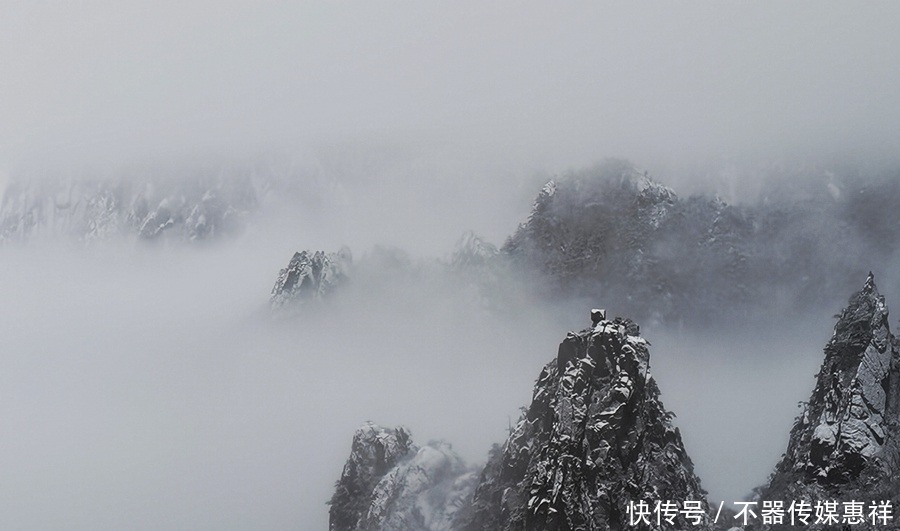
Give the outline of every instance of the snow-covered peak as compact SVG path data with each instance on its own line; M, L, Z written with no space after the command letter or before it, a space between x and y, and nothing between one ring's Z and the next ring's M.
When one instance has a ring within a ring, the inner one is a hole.
M469 469L447 442L432 442L417 451L412 457L396 466L382 478L373 490L371 504L366 515L358 525L358 529L376 529L384 531L403 531L414 529L433 531L450 531L456 529L456 520L462 509L468 506L477 478L477 473Z
M368 513L372 492L383 477L400 462L419 449L412 442L410 432L403 427L387 428L368 422L356 430L352 442L350 455L343 469L340 480L336 483L336 490L330 501L330 530L335 531L357 529L357 524Z
M292 257L287 267L281 270L271 292L270 302L272 309L279 309L289 305L293 305L313 300L320 300L348 278L352 264L352 255L348 247L343 247L338 252L329 253L307 250L296 252Z
M671 422L672 415L663 407L655 381L649 374L649 345L639 337L638 325L625 318L607 319L601 310L592 312L592 327L578 333L569 333L560 346L557 357L543 369L535 386L532 402L501 449L492 455L474 495L472 517L466 529L509 531L516 529L627 529L625 510L630 500L697 500L707 512L705 494L686 454L678 429ZM706 514L697 527L680 517L673 529L710 529Z
M448 444L438 442L417 449L405 435L367 424L354 437L353 448L332 501L330 529L336 531L390 530L453 531L496 531L562 529L626 529L625 509L630 501L691 500L700 504L700 520L696 526L679 516L673 529L709 530L706 498L677 430L659 398L659 390L649 372L649 344L639 337L639 327L628 318L607 319L604 310L591 311L592 327L566 336L555 357L541 372L534 389L532 401L502 447L495 446L480 475L468 470ZM374 474L373 455L402 456L380 474Z
M897 411L900 406L900 348L889 327L888 309L875 284L874 276L870 272L863 288L852 296L835 324L833 336L825 348L825 355L812 395L792 428L786 452L760 497L765 499L848 500L882 491L900 501L894 480L900 472L900 430Z
M426 531L447 531L458 528L456 524L461 510L467 508L478 474L469 469L448 443L439 441L420 447L414 444L408 431L403 428L388 429L367 422L354 435L351 452L331 501L329 530L334 531L359 531L368 530L391 531L421 530Z

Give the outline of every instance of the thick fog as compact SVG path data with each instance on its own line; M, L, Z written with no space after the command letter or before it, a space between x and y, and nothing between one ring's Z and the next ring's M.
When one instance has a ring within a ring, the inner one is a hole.
M353 430L365 420L410 426L417 440L446 439L471 463L483 462L492 443L501 441L531 394L531 385L568 326L538 311L521 311L499 317L477 306L457 286L424 270L414 278L361 277L334 302L295 319L273 320L268 314L267 293L284 256L245 242L211 249L138 249L115 246L80 251L42 247L4 253L0 313L4 350L0 366L2 388L0 462L5 478L0 489L3 506L0 527L15 529L319 529L327 527L327 501L348 453Z
M358 3L206 2L88 2L62 6L48 2L4 3L0 31L0 57L4 81L0 88L0 161L9 167L27 159L108 158L209 149L250 150L347 141L454 146L466 157L521 167L582 166L602 156L621 156L646 164L689 164L792 155L893 156L898 129L900 69L895 62L900 11L892 2L802 2L775 5L705 2L635 6L624 2L524 3L518 2Z
M75 4L0 2L0 188L50 179L138 179L149 172L189 180L200 166L217 172L274 176L292 184L282 198L264 198L242 231L207 243L141 242L121 236L89 244L57 233L0 247L0 529L326 529L327 505L357 426L366 420L409 427L418 443L444 438L477 467L530 400L533 382L568 331L587 326L589 308L607 301L546 301L511 280L502 307L487 308L474 290L441 266L461 234L470 228L498 246L527 218L536 193L550 176L609 157L627 158L682 194L703 193L738 201L758 200L762 184L849 168L894 169L900 120L899 7L892 3L571 3L471 2L421 3L88 2ZM647 324L654 374L711 500L738 501L766 479L783 451L799 401L808 399L834 319L848 293L834 293L835 305L798 313L771 327L735 321L707 329ZM276 276L297 249L336 250L346 244L364 267L333 299L296 316L274 318L266 303ZM900 304L895 263L871 264L890 303Z

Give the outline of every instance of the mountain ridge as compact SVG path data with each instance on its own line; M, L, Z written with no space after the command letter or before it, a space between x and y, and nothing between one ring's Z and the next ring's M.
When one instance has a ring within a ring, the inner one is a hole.
M824 349L825 356L810 398L791 429L786 451L766 485L758 490L759 501L805 500L811 502L890 501L895 508L900 504L900 425L900 341L890 330L889 313L884 296L880 294L875 283L874 275L870 272L862 289L853 294L837 319L832 337ZM860 529L884 529L867 521L853 527ZM759 529L782 529L787 527L772 524ZM837 525L821 529L841 529Z

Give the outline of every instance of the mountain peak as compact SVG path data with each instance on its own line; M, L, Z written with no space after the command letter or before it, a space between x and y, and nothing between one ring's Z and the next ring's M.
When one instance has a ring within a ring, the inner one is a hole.
M869 271L866 282L864 286L864 290L873 291L877 291L875 284L874 274L870 271Z
M312 300L320 299L340 284L346 280L352 261L352 256L348 248L344 247L336 253L326 253L322 251L305 250L294 253L287 267L281 270L271 293L270 305L274 309L282 308L287 305Z
M792 428L787 449L769 484L761 493L765 499L850 499L854 496L873 496L883 492L886 499L899 496L892 479L900 470L900 415L900 358L897 343L889 328L888 311L884 298L877 290L873 274L869 273L863 288L851 296L846 307L839 316L832 337L824 349L825 355L811 398Z
M455 529L460 514L466 509L478 475L469 469L448 443L435 440L422 447L415 446L408 430L401 427L387 429L368 422L358 429L354 436L351 451L331 501L329 530L334 531L405 531L411 529L426 529L432 531L449 531Z
M502 446L495 446L480 476L466 468L446 443L432 443L419 449L410 442L407 432L390 431L368 424L356 432L351 453L331 503L331 531L342 531L418 529L436 531L586 530L638 528L630 521L629 510L633 503L673 500L684 510L656 529L710 529L708 502L672 418L659 399L660 391L649 372L650 358L647 341L639 336L639 327L628 318L607 319L605 309L591 310L592 326L577 333L569 332L559 347L556 357L543 368L535 385L532 402Z
M406 456L417 451L417 447L412 443L410 432L403 427L385 428L368 422L356 430L353 439L350 456L345 465L340 479L336 485L336 490L330 501L330 520L329 529L334 530L355 529L358 522L367 515L369 507L368 503L379 481Z
M673 415L663 407L655 380L650 376L648 343L639 336L639 328L632 320L620 318L608 320L602 310L592 312L593 326L578 333L570 332L561 344L556 358L543 369L535 386L532 403L501 448L493 452L474 495L472 517L466 530L554 529L616 529L628 527L627 504L641 500L663 500L696 501L704 514L696 528L680 514L674 528L706 529L707 499L682 443L680 433L671 421Z

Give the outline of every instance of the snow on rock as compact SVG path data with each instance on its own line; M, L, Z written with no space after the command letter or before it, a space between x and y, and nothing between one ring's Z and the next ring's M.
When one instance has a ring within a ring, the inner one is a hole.
M888 309L870 273L862 289L851 297L848 305L840 314L831 339L825 348L825 357L811 398L792 428L786 452L767 485L761 489L761 499L804 499L808 500L893 499L895 504L900 502L897 477L900 472L900 409L900 348L889 327Z
M477 480L477 473L468 469L460 457L454 453L450 445L443 442L432 442L427 446L420 448L412 458L399 464L380 480L372 493L372 502L368 512L359 524L358 529L374 529L386 531L402 531L416 529L436 531L454 530L455 519L463 507L467 506Z
M708 511L706 497L683 446L679 432L659 399L659 390L649 371L649 353L646 342L640 339L638 326L626 318L598 321L595 326L578 333L569 333L559 348L557 358L544 367L536 383L531 404L502 447L495 448L481 476L464 529L472 531L533 530L591 530L622 529L630 526L625 512L630 500L697 500ZM707 521L695 527L679 516L673 526L654 527L665 529L709 529Z
M271 293L270 304L273 309L279 309L287 306L312 300L318 300L332 291L339 285L347 280L352 261L352 254L348 248L344 247L336 253L326 253L322 251L312 251L306 250L295 253L286 268L282 269L279 274Z
M38 178L13 182L5 189L0 207L0 243L58 236L70 237L86 242L109 239L117 236L134 237L145 240L154 240L164 236L180 240L204 240L223 234L239 232L248 217L259 208L259 198L263 184L248 177L223 174L178 176L141 175L128 177L68 178Z
M349 531L362 530L395 531L418 530L443 531L455 529L455 523L461 510L468 506L477 477L446 442L432 442L420 448L413 444L408 431L403 428L387 429L368 423L356 431L350 455L331 501L329 530L334 531Z
M331 503L331 531L380 530L459 531L545 530L668 529L709 529L707 501L672 418L659 399L659 390L649 372L650 354L636 324L628 319L607 320L604 311L591 311L595 326L578 333L569 333L560 346L556 358L544 368L534 388L533 401L502 447L495 445L480 475L469 470L445 442L415 448L404 429L400 434L369 424L357 431L351 453ZM680 512L672 525L629 526L627 504L643 500L653 504L656 500L697 501L705 513L699 526L686 521Z
M329 529L333 531L358 529L357 524L368 513L373 491L378 483L398 462L417 451L417 447L413 444L409 431L402 427L391 429L381 427L369 422L359 428L354 435L350 454L330 502Z

